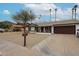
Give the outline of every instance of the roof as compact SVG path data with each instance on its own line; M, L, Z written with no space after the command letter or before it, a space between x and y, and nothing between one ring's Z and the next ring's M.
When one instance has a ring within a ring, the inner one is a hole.
M12 27L17 27L22 28L23 26L23 24L13 24ZM30 26L34 27L38 25L32 23L31 24L27 24L26 27Z
M14 27L24 27L21 25L11 25Z
M65 21L61 21L49 22L38 23L37 25L40 26L48 26L57 25L70 24L79 24L79 20L63 20Z
M34 27L39 25L32 23L28 25Z

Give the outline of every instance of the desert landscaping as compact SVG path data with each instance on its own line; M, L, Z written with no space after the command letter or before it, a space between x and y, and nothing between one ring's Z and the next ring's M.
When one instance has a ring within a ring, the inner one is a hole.
M19 45L23 46L23 39L22 32L6 32L4 33L0 33L0 40L6 40L14 43ZM26 44L28 45L25 47L30 48L31 48L31 47L45 39L50 35L46 34L41 34L29 33L26 40L27 40Z

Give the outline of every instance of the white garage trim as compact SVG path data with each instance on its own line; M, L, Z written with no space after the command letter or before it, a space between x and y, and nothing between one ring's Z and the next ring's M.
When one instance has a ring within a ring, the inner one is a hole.
M79 24L77 24L75 25L76 33L77 35L77 29L79 29Z

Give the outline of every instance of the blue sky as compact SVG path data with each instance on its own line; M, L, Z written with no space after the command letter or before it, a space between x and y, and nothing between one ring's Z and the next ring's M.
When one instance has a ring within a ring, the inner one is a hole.
M42 15L42 17L40 18L40 20L42 22L42 21L49 21L51 19L49 18L50 16L49 16L49 10L51 8L52 9L52 20L54 19L54 10L55 8L58 8L58 12L57 12L57 15L58 17L57 17L58 20L60 20L60 19L68 18L69 19L71 18L71 15L70 14L71 14L71 11L70 10L75 4L74 3L54 3L54 4L19 4L19 3L0 3L0 20L8 20L8 21L13 21L11 17L12 17L12 15L16 14L16 12L19 12L21 9L26 9L27 8L31 9L35 13L35 15L37 15L36 20L34 22L39 22L38 17L39 17L39 15ZM70 13L69 12L70 12ZM70 16L69 15L70 15Z
M15 14L15 13L23 8L24 7L20 4L11 4L13 3L9 4L3 3L5 4L0 4L0 19L2 20L6 20L10 21L8 20L12 21L11 16ZM5 11L3 10L7 10L11 13L10 14L6 14L2 13Z
M72 3L57 3L55 4L63 9L68 8L70 8L72 7L76 4Z

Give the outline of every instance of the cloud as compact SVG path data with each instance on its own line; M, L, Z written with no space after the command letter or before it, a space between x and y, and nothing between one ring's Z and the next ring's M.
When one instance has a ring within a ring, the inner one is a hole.
M35 13L35 15L38 17L32 22L43 22L48 20L39 19L41 20L38 19L39 15L45 16L49 16L50 14L49 8L50 9L52 9L52 17L54 14L54 12L53 12L55 8L56 8L58 7L54 4L52 4L46 3L48 4L41 3L37 3L39 4L24 4L24 8L27 9L25 8L30 9Z
M40 3L38 4L24 4L25 9L26 8L30 8L37 16L41 15L46 16L50 16L49 8L50 9L52 9L52 22L54 20L55 14L55 8L57 8L57 21L63 20L67 20L72 19L72 8L68 8L62 9L62 8L55 5L56 4L52 4L46 3L48 4ZM77 13L79 13L79 7L77 10ZM39 22L39 20L35 20L37 21L35 22ZM42 23L43 20L40 20ZM78 3L78 5L79 5L79 4ZM78 16L77 17L78 19ZM44 20L44 21L45 21L46 20Z
M71 8L66 8L68 9L63 10L60 8L57 12L57 17L62 20L63 18L63 20L68 19L70 19L72 15L72 13Z
M44 15L49 15L49 9L51 8L53 10L57 7L53 4L45 4L41 3L39 4L24 4L25 8L29 8L33 10L33 12L37 15L41 15L39 14Z
M3 10L3 14L8 15L10 14L9 10Z

